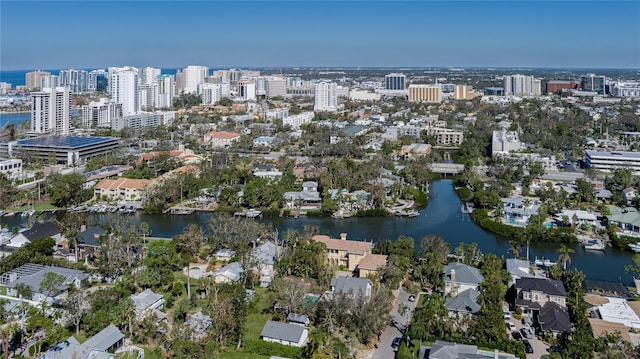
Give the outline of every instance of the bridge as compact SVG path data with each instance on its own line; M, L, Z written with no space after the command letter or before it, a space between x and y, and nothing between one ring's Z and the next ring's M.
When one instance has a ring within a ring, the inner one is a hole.
M430 170L435 173L448 174L454 175L460 173L464 171L465 167L463 164L445 163L432 163L430 166Z

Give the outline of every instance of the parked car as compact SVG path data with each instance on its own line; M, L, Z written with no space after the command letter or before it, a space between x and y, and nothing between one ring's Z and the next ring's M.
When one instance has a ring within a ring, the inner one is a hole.
M508 309L509 308L503 308L503 318L506 319L510 319L511 317L510 313Z
M416 300L416 295L412 294L411 294L408 299L411 302L415 302Z
M522 341L524 345L526 354L529 354L534 352L532 347L530 343L527 339L523 339Z
M397 348L399 347L402 340L402 338L401 337L397 337L395 338L394 338L391 345L393 348Z
M557 346L550 346L548 350L549 352L553 352L562 353L563 351L563 349L561 347Z
M506 324L510 332L511 331L515 331L517 330L515 324L509 321L507 321Z
M514 331L511 333L514 340L522 340L523 338L522 334L521 333L517 331Z
M522 335L527 338L530 339L534 337L534 330L528 325L524 325L521 330Z

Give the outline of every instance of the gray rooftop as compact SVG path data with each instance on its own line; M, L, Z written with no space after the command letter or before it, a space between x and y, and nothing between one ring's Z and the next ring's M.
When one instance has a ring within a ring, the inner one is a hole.
M287 321L290 322L305 324L305 325L309 323L309 318L307 315L294 313L289 313L287 317Z
M283 323L269 320L265 325L261 333L261 338L265 337L277 339L285 341L294 342L299 342L306 328L293 324Z
M451 281L451 270L455 270L455 282L457 283L472 284L477 285L481 284L484 278L481 274L479 269L471 267L462 263L457 262L453 262L445 266L443 271L445 276L445 281Z
M539 291L546 294L551 295L562 296L566 296L566 291L562 281L545 278L522 278L516 280L515 286L518 291L523 291L527 292L532 291Z
M77 279L81 281L89 277L85 272L78 270L52 266L42 266L39 271L29 273L29 271L23 272L23 275L16 275L16 279L7 284L7 288L15 288L19 283L23 283L31 288L33 293L40 293L40 284L44 278L45 274L51 272L65 277L64 284L56 288L59 290L67 290L67 285ZM37 265L28 264L28 269L35 269ZM19 269L23 267L19 267L18 269L14 270L16 273L20 273ZM5 273L3 277L9 273Z
M357 278L340 276L331 280L331 287L334 288L333 292L336 293L341 292L347 294L367 293L367 288L372 285L370 280L363 278Z
M87 340L81 345L85 346L85 347L102 351L106 351L111 348L126 336L113 324L110 325Z
M275 263L275 259L280 249L273 242L267 241L256 248L252 251L253 255L260 263L265 264L272 265Z
M476 290L472 289L468 289L461 292L456 296L447 298L445 302L445 306L449 311L463 312L476 313L480 312L481 308L477 301L479 294Z
M132 299L135 305L136 310L146 310L155 303L163 298L162 295L156 294L149 289L147 289L140 293L131 295L131 299Z
M210 316L206 315L199 311L191 316L188 320L187 323L188 326L197 333L200 334L204 332L213 322L213 320Z
M530 272L531 265L529 261L512 258L508 258L506 261L506 268L509 273L519 278L534 277ZM526 271L523 269L526 268Z
M226 266L216 271L215 274L217 276L223 276L230 279L230 280L235 281L239 280L244 270L239 262L232 262Z

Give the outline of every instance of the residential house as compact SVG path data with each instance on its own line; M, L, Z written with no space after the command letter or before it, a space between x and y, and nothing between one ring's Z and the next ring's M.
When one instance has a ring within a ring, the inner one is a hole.
M30 287L32 295L31 300L40 302L44 301L50 305L65 297L71 285L80 289L81 282L89 277L85 272L78 270L52 266L45 266L29 263L3 274L0 280L0 284L6 285L7 291L7 296L19 298L18 287L23 286ZM49 271L64 277L63 283L57 287L50 293L41 291L40 285L45 276Z
M453 317L458 316L474 316L479 314L481 308L478 302L479 293L476 289L469 288L459 293L455 296L451 297L447 297L445 303L445 307L449 312L449 316Z
M213 324L213 319L209 316L202 313L202 311L198 311L198 312L190 316L186 323L187 325L193 332L192 336L195 338L201 338L205 337L207 333L206 330Z
M325 235L315 235L311 239L325 244L327 248L327 255L329 264L339 266L347 267L349 271L354 271L360 262L366 255L371 253L373 246L372 242L357 241L347 240L347 233L341 233L340 239L333 239Z
M631 205L633 199L634 199L638 196L637 192L635 188L629 187L630 188L625 188L622 192L623 201L628 205Z
M310 321L309 317L307 315L294 313L289 313L287 317L287 321L288 323L306 327L309 325Z
M537 321L542 331L547 332L551 332L557 334L568 333L572 332L570 318L567 308L555 302L547 302L541 308L537 317Z
M610 334L614 334L618 333L620 335L621 339L630 343L632 342L629 332L628 328L624 324L618 323L614 323L606 321L601 319L595 318L588 318L589 323L594 337L597 339L606 336Z
M284 192L284 198L286 202L285 207L293 209L319 209L321 206L322 200L318 191L318 186L317 182L309 181L303 183L303 187L302 191L298 192Z
M636 208L632 207L628 207L622 208L615 206L607 206L610 214L606 216L609 223L613 223L617 226L619 231L622 232L621 235L631 235L640 236L640 214Z
M215 283L225 283L236 282L240 279L242 274L244 270L239 262L233 262L218 270L213 274Z
M270 136L259 136L253 140L253 146L258 147L271 148L276 142L276 137Z
M95 259L97 252L100 247L100 241L101 237L105 235L106 231L102 228L98 226L87 227L83 225L78 233L75 238L76 242L77 256L78 260L84 260L86 261Z
M627 328L635 330L640 330L640 302L632 301L628 301L622 298L608 297L600 297L604 300L602 303L596 306L592 312L594 317L604 320L611 323L618 323L623 325Z
M430 144L411 143L413 144L402 146L401 150L401 154L404 158L408 158L423 157L430 154L432 147Z
M470 345L447 342L437 340L430 347L426 346L420 347L418 355L419 358L430 359L478 359L483 358L506 359L514 359L517 357L507 353L499 352L496 350L492 352L480 350L474 345Z
M536 277L532 272L531 268L531 264L529 261L513 258L507 258L506 261L506 270L510 273L512 278L509 284L513 285L517 279L523 278Z
M238 140L241 136L239 133L222 131L222 132L212 131L204 136L204 143L210 143L212 148L227 148L231 146L233 142Z
M501 213L504 219L504 223L507 224L517 226L525 226L529 223L529 219L534 215L537 215L540 205L539 201L533 199L520 197L518 198L502 198L503 205L502 208Z
M144 200L147 186L153 182L152 180L138 179L132 179L121 177L116 179L102 179L94 188L94 193L96 198L100 199L104 198L116 201L120 200L129 201L140 201Z
M155 293L149 289L144 290L144 291L137 294L132 294L131 297L135 307L135 312L138 319L143 318L149 314L155 314L159 321L166 318L166 314L160 310L163 309L165 301L162 295Z
M371 281L367 279L363 278L356 278L350 277L340 276L337 278L332 279L330 285L332 294L335 295L340 293L349 296L353 297L357 297L364 296L364 298L369 298L371 295L371 291L373 286Z
M43 223L37 222L29 229L19 233L10 239L10 240L5 246L7 250L12 251L17 249L39 238L50 238L54 239L56 243L61 243L65 239L57 225L52 222L45 222Z
M367 253L359 262L357 266L358 277L379 276L381 271L386 267L387 261L387 255L384 255Z
M69 358L96 359L110 359L115 358L114 352L120 349L124 344L124 334L118 328L113 325L109 326L85 341L81 345L78 340L72 336L65 341L59 342L47 350L39 359Z
M219 249L219 250L215 252L214 256L216 261L227 262L229 262L236 254L237 253L233 250L229 249Z
M260 335L261 339L268 342L272 342L295 347L301 347L305 346L308 338L308 328L294 324L277 322L275 321L269 320L265 325Z
M471 267L465 264L457 262L453 262L446 265L443 270L445 286L444 293L454 296L468 289L472 289L478 291L480 285L484 279L478 268Z
M252 257L257 261L257 267L254 269L259 272L260 278L260 286L265 287L269 286L275 274L275 262L280 253L282 253L282 248L269 241L267 241L252 250Z
M545 304L549 302L556 303L563 307L566 307L566 292L563 283L558 280L543 278L521 278L516 280L515 286L516 292L515 306L523 308L527 312L531 311L535 313L540 311Z
M613 199L613 195L611 191L607 189L601 189L594 191L594 195L596 199L596 200L605 202Z
M556 222L561 223L566 220L573 226L577 226L586 225L596 227L600 225L597 215L593 213L581 210L562 210L562 212L554 218Z

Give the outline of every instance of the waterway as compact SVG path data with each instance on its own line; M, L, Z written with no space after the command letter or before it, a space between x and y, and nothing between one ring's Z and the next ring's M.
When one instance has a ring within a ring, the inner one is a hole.
M357 218L341 219L307 217L293 218L264 218L259 220L273 225L281 234L288 229L302 230L305 223L319 227L320 232L328 234L335 238L345 231L350 239L373 241L396 238L402 235L418 239L431 233L442 237L454 248L461 242L478 244L478 248L484 253L492 253L509 258L509 239L496 236L485 231L473 223L467 215L461 213L461 203L455 192L451 181L441 180L433 183L428 206L420 210L420 216L413 218ZM632 277L624 271L624 266L631 263L632 253L609 248L604 252L586 251L576 244L568 269L576 268L584 272L589 279L620 281L628 285L633 285ZM183 216L138 213L124 217L136 225L144 221L149 224L155 237L171 237L177 235L190 223L196 223L205 229L212 213L197 212L191 215ZM556 250L561 245L553 243L531 243L530 260L536 257L547 257L556 262L558 256ZM112 218L121 214L90 214L100 223L106 223ZM1 219L11 227L21 224L23 220L17 217L6 217ZM520 254L525 255L524 247Z
M19 126L23 123L31 118L31 112L7 112L5 113L0 113L0 129L5 127L11 124L16 124L14 125Z

